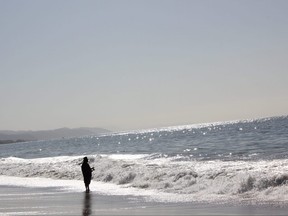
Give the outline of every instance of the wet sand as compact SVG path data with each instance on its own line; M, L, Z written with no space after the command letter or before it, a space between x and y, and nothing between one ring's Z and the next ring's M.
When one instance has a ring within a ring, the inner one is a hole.
M146 202L141 197L125 196L114 196L100 195L92 191L91 193L81 192L71 192L63 191L58 188L32 188L24 187L0 186L0 216L13 215L81 215L85 216L94 215L287 215L288 211L287 208L276 207L246 206L225 206L209 205L190 203L168 203Z

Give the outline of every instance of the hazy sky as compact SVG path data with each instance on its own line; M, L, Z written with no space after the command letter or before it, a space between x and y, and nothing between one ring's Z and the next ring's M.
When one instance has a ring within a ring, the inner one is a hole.
M0 0L0 129L25 130L39 130L66 127L94 126L115 130L123 130L219 121L262 117L288 114L288 0L282 0L174 0L124 0L82 1L66 0L26 1Z

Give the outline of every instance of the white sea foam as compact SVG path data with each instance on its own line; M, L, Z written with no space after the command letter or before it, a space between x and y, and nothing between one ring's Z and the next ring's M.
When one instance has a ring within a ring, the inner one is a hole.
M134 160L144 158L150 155L146 154L138 154L134 155L130 154L120 154L104 155L105 154L101 155L105 157L106 156L112 159L121 160Z
M266 203L267 202L288 202L288 159L264 161L179 161L172 158L159 158L147 157L147 155L122 155L118 157L114 155L96 155L88 157L91 166L95 168L92 185L94 185L98 193L121 195L128 195L145 196L158 201L169 201L173 202L180 201L203 201L208 202L215 201L220 202L227 201L231 202L254 201ZM47 186L60 187L70 190L83 190L82 174L80 167L82 160L82 156L76 156L72 157L55 157L35 159L24 159L12 157L0 159L0 184L8 184L24 186L43 187Z

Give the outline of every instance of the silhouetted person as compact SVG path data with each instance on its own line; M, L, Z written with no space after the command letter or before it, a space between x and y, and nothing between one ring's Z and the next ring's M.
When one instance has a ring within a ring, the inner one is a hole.
M89 192L90 191L89 187L90 181L91 183L92 172L94 169L93 167L92 169L88 163L88 159L89 158L85 157L83 159L82 167L81 165L82 172L84 179L85 186L86 188L86 192Z

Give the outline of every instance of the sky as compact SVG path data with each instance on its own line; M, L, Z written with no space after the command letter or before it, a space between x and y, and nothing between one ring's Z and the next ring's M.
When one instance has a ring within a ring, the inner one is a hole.
M9 0L0 0L0 130L43 130L64 127L100 127L112 130L128 130L211 122L288 115L288 0L120 0L85 1L63 0L29 0L23 1Z

